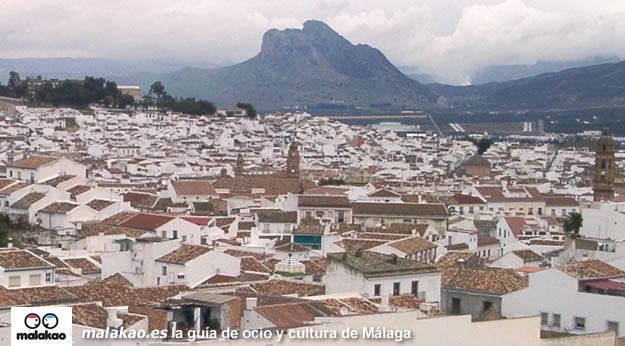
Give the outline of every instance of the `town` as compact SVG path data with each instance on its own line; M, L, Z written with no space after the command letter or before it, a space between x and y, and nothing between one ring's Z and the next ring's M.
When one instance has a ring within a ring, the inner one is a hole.
M174 331L193 331L197 336L209 330L268 331L294 331L284 335L313 335L281 340L287 344L319 343L315 335L339 335L347 328L365 332L357 336L373 344L402 342L417 345L560 345L612 345L625 334L625 152L619 150L609 128L589 134L593 147L565 147L543 142L496 141L485 148L468 139L444 137L432 130L401 137L392 131L344 124L336 120L300 112L278 112L250 118L242 108L219 108L212 117L149 109L113 110L92 105L89 110L25 107L4 99L0 100L0 244L0 334L9 333L11 306L72 306L74 339L88 330L95 335L113 330L170 331L164 338L132 340L148 346L203 340L176 339ZM106 340L81 340L80 345L106 344Z

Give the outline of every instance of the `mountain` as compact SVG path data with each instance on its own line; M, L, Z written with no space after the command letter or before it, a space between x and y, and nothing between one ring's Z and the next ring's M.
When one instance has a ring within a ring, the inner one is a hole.
M451 106L484 106L505 109L520 109L579 108L594 106L620 106L625 105L625 61L617 63L611 63L570 69L553 73L547 73L532 77L512 81L471 86L453 86L441 84L429 84L428 86L435 92L446 97Z
M148 60L122 60L91 58L80 58L58 57L56 58L36 58L4 59L0 58L0 80L8 79L9 71L16 71L23 77L33 77L40 75L45 78L74 79L84 79L86 75L100 77L117 76L133 74L137 74L142 72L161 73L177 71L187 66L180 62L176 62L152 59Z
M144 74L118 79L118 83L136 83L146 87L156 80L162 81L167 92L175 96L184 96L206 99L222 105L232 105L239 101L249 102L261 109L295 105L315 105L321 103L352 105L389 104L411 106L435 106L438 96L427 87L409 78L392 65L380 51L367 45L354 45L321 21L306 21L302 29L270 30L264 34L259 55L239 64L212 70L193 68L186 68L176 72L157 75Z
M471 75L472 84L478 85L493 82L501 82L531 77L541 74L562 71L566 69L610 63L615 63L621 60L617 57L608 57L598 56L585 59L558 61L539 61L534 64L528 65L512 65L490 66L480 69Z

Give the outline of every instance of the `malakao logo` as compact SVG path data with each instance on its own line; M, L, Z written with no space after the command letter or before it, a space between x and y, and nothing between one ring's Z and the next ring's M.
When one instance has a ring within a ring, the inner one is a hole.
M15 307L11 309L11 345L15 346L26 345L51 345L59 346L72 344L72 318L71 307Z

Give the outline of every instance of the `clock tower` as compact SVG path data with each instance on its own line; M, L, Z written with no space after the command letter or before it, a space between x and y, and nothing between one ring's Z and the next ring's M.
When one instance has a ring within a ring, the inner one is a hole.
M615 167L615 143L608 128L605 128L602 132L602 134L596 145L595 169L593 181L593 201L606 201L612 199L614 195Z

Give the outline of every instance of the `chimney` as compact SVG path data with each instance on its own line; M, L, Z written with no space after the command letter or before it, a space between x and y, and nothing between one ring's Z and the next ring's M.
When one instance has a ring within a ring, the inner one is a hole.
M248 311L253 311L254 309L257 305L257 298L255 297L247 297L246 300L245 309Z
M122 326L123 322L122 320L117 317L117 311L114 309L108 309L107 312L107 327L112 328L118 328Z
M11 248L13 247L12 238L8 238L7 248Z
M418 195L418 203L421 204L422 202L422 196L420 192Z
M458 270L459 273L461 273L464 269L466 265L465 260L461 258L457 260Z

